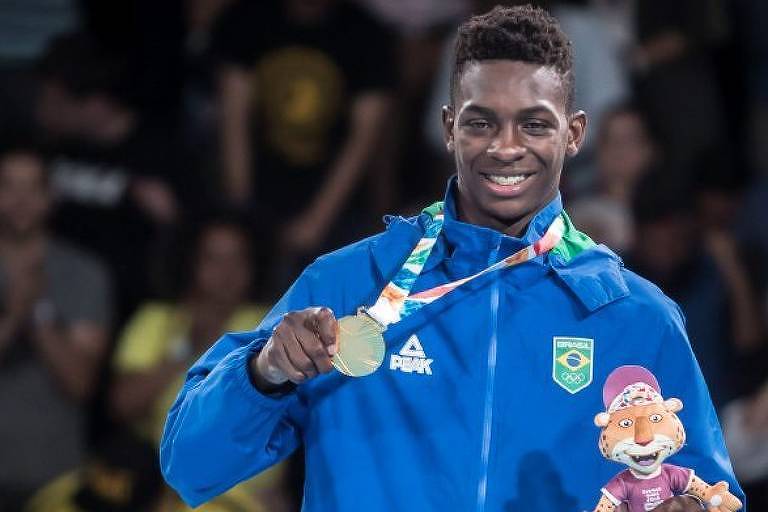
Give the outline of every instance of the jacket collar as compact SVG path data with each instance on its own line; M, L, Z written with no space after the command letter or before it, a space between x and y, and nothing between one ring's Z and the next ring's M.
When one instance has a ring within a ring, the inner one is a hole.
M562 201L559 194L534 217L522 237L511 237L491 229L462 222L457 217L455 198L456 190L456 177L449 180L444 202L445 223L441 234L423 270L427 272L447 259L474 259L480 264L489 264L488 259L493 250L498 248L498 258L504 257L528 245L542 236L556 216L562 212ZM559 256L546 257L545 262L590 314L606 305L629 295L629 290L621 273L622 263L618 256L604 245L596 245L567 260ZM382 281L392 279L422 235L428 218L425 213L415 217L409 218L386 216L387 232L373 241L369 246Z
M475 260L482 264L487 264L490 253L497 250L499 260L531 244L543 236L549 226L562 210L562 202L559 194L539 211L530 223L521 237L508 236L496 230L464 222L459 220L456 200L458 193L456 176L449 179L444 201L445 221L441 237L451 257L457 257Z

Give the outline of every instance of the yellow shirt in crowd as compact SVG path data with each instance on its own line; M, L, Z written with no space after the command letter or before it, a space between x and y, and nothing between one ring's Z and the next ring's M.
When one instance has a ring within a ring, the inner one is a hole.
M191 324L188 314L175 303L152 302L142 306L126 325L118 341L113 362L114 374L147 371L170 359L181 360L192 356L188 335ZM280 464L263 472L256 477L239 485L203 506L197 508L194 512L232 512L265 510L265 505L258 496L270 495L270 489L280 488L285 472L285 464ZM62 476L40 491L30 502L27 512L81 512L70 500L81 485L82 471L74 471ZM165 390L159 394L148 415L133 424L136 434L158 445L166 415L185 379L185 375L182 371ZM268 311L266 307L248 304L239 307L225 325L225 331L245 331L255 328ZM190 511L172 491L168 490L162 498L158 512L183 512Z

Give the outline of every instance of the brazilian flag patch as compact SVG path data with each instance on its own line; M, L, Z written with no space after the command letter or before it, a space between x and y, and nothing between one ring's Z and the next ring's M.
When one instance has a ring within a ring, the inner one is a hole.
M593 366L594 340L587 338L563 337L555 336L553 340L553 371L552 378L557 384L573 395L585 388L593 381Z

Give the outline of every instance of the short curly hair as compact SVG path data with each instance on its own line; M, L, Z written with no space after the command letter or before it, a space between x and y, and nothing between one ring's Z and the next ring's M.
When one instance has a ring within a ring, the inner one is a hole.
M572 46L570 41L561 29L558 21L542 8L529 5L508 7L497 6L485 14L473 16L459 27L457 40L455 46L455 57L450 86L450 100L455 104L460 79L466 65L471 62L494 59L502 59L537 64L554 68L561 77L565 92L565 106L568 111L572 111L575 91Z

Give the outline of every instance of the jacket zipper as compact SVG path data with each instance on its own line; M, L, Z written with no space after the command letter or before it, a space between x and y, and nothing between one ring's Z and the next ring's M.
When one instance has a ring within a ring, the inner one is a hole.
M481 471L478 484L476 512L484 512L486 501L488 478L488 469L492 428L496 362L497 350L497 339L499 296L499 283L498 276L494 276L494 280L492 284L490 301L492 329L488 350L487 365L487 375L483 419L483 433L481 453ZM491 254L490 262L497 261L499 249L498 246Z

